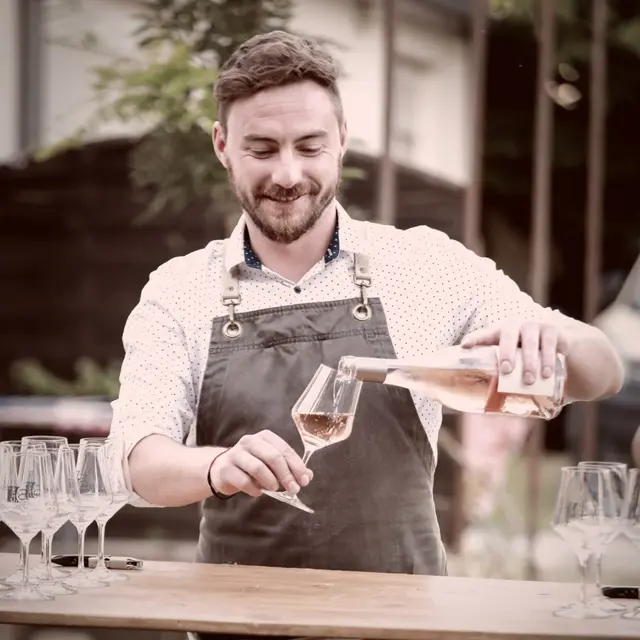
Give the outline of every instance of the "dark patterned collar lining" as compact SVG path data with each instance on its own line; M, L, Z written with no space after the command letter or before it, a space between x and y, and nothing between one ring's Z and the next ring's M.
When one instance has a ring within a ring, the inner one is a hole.
M256 269L262 269L262 264L252 248L247 228L245 225L244 234L244 260L248 267ZM339 228L338 219L336 216L336 224L333 236L330 244L325 253L324 259L326 265L339 256L340 247L339 246Z

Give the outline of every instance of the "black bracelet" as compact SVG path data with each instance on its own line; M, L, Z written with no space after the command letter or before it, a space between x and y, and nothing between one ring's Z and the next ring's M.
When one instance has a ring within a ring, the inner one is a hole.
M208 468L207 475L207 481L213 496L214 496L221 500L226 500L232 497L232 496L224 494L216 490L211 480L211 470L214 463L218 458L230 449L226 449L218 454L213 458Z

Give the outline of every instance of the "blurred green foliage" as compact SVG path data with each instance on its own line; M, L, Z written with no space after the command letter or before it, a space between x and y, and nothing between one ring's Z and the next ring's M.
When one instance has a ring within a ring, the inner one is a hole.
M13 364L11 370L11 376L15 383L26 392L36 395L51 396L96 396L106 398L110 400L117 398L119 386L120 361L114 361L103 367L91 359L82 357L77 360L75 367L76 378L72 380L66 380L57 376L50 372L39 362L33 359L22 359Z
M192 204L200 205L213 215L222 216L234 223L238 207L228 184L226 172L216 159L212 147L211 132L218 113L212 94L217 72L237 46L253 35L287 27L292 11L293 0L147 0L141 4L138 16L140 25L134 34L139 55L134 59L119 59L110 64L95 69L95 93L100 107L92 120L73 136L41 152L40 159L82 142L98 124L107 121L141 125L146 131L130 155L131 178L134 186L149 195L148 206L136 220L139 224L164 211L182 212ZM342 177L346 180L362 177L362 172L346 166Z

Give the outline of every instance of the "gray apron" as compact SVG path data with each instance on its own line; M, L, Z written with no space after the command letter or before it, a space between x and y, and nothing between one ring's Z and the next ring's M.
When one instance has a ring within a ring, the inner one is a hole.
M213 496L204 501L197 552L198 562L392 573L446 575L446 560L433 500L434 456L409 390L365 383L362 390L350 439L315 452L309 462L315 478L298 496L316 512L312 515L266 496L256 498L240 493L225 501ZM201 387L196 429L198 446L232 447L243 435L271 429L302 456L303 444L289 412L321 363L336 368L342 355L396 358L381 300L366 296L371 280L368 257L357 253L354 262L354 298L238 313L241 300L239 279L222 267L223 300L230 314L213 320L207 366Z

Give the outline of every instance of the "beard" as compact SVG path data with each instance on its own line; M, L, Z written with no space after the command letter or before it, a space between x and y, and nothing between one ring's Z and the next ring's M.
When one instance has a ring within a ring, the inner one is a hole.
M228 169L229 182L236 197L244 210L258 229L268 239L279 244L291 244L306 234L314 226L337 195L341 172L341 162L338 163L337 180L324 187L313 180L300 183L289 189L285 189L276 185L259 187L252 191L241 188L235 179L232 167Z

